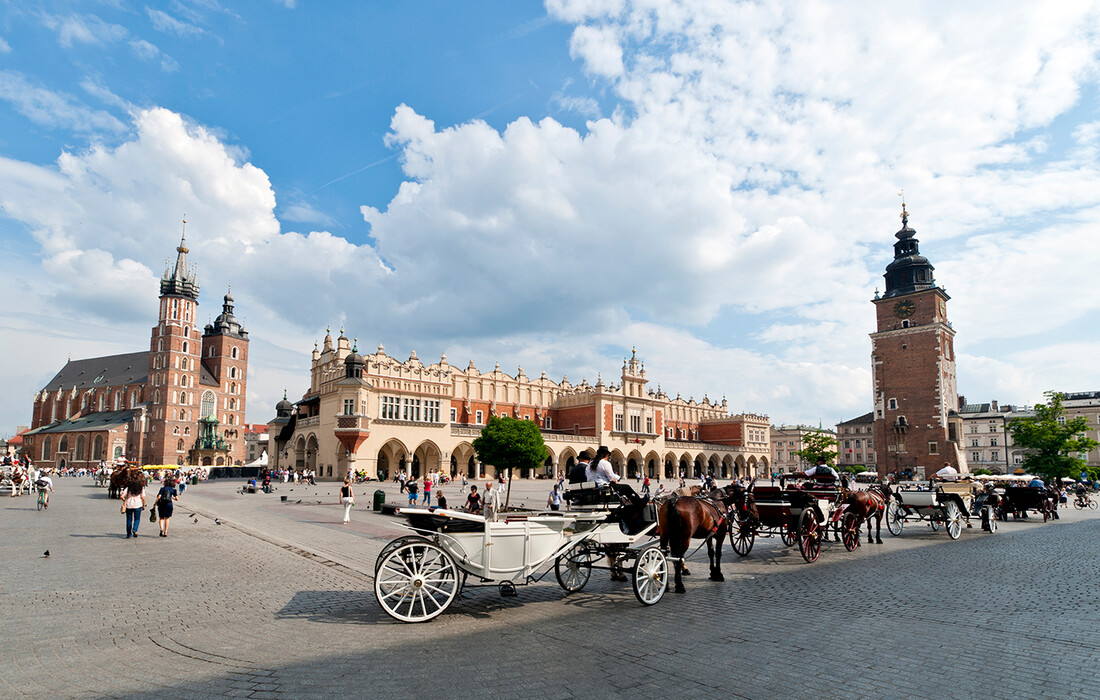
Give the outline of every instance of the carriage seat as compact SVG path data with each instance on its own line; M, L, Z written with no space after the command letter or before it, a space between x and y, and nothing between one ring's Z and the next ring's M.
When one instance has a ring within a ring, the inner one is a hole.
M594 482L584 482L570 485L565 492L562 497L571 508L607 508L619 502L618 496L609 485L599 485Z

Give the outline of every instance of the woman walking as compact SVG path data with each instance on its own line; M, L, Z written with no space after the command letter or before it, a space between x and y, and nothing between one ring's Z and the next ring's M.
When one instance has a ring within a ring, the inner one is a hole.
M142 512L146 504L146 497L145 480L143 475L139 475L132 478L128 483L123 493L123 502L121 511L126 517L126 538L137 537Z
M343 523L346 524L350 522L350 515L351 509L354 504L354 497L352 485L350 479L350 475L344 479L341 489L341 502L344 507L344 512Z
M172 516L174 508L173 502L179 499L175 486L175 481L171 478L167 478L158 493L155 505L158 512L160 527L160 537L167 537L167 532L169 525L169 521Z

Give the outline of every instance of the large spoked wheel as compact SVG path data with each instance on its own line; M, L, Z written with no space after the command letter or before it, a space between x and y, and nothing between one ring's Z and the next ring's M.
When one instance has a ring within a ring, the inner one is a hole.
M900 506L896 501L891 501L887 507L886 518L886 522L888 530L893 536L899 536L902 532L904 524L904 516Z
M822 530L811 507L803 511L799 521L798 542L800 551L804 559L809 563L815 562L820 554L822 537Z
M843 518L842 523L842 535L843 543L847 551L853 551L860 546L860 525L858 517L853 513L846 513Z
M428 538L418 535L408 535L397 538L388 543L383 547L376 560L375 567L374 566L376 575L383 562L390 554L406 544L431 542Z
M668 561L664 553L655 544L642 550L636 559L633 569L632 585L635 596L644 605L652 605L658 602L663 596L667 589L669 568Z
M458 569L453 559L444 550L429 542L411 542L400 547L388 554L375 574L375 592L377 600L387 614L396 619L405 622L423 622L433 619L444 611L454 599L460 586Z
M949 537L954 540L960 537L963 525L963 519L960 510L955 502L949 501L946 505L944 512L944 518L945 528Z
M789 547L794 545L798 540L798 533L796 525L789 523L783 526L780 536L783 544Z
M992 534L996 533L997 527L997 519L996 514L991 507L987 506L981 509L982 528Z
M738 555L743 557L748 555L753 547L755 536L755 529L750 523L742 521L730 530L730 542L734 550Z
M1090 499L1088 503L1088 508L1091 510L1097 510L1098 506L1097 501L1094 499Z
M593 563L598 557L591 542L584 540L573 547L555 560L555 576L561 588L570 593L582 590L590 580Z

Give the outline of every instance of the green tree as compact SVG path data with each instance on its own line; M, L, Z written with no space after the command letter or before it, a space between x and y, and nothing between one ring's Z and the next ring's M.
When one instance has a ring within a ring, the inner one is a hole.
M537 424L529 420L516 419L508 416L492 416L482 430L480 436L473 441L473 446L481 462L492 465L498 469L506 469L509 478L505 505L506 509L510 500L511 477L513 470L526 468L535 469L542 465L548 456L547 449Z
M802 438L803 448L795 452L799 457L812 465L818 464L820 459L824 459L827 465L834 466L838 452L834 449L829 449L838 445L838 441L823 431L817 430L806 433Z
M1080 416L1070 419L1065 419L1063 406L1064 394L1047 390L1048 403L1035 405L1033 417L1012 419L1008 427L1015 445L1029 449L1021 466L1027 471L1042 476L1049 480L1056 480L1067 476L1077 478L1086 464L1077 454L1086 453L1097 446L1098 442L1084 436L1089 427L1087 420Z

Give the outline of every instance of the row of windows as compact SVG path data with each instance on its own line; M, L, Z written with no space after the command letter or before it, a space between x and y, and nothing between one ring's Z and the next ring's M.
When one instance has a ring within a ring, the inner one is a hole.
M853 440L844 440L844 449L855 448L861 448L862 440L860 439ZM873 443L872 439L868 438L866 440L866 447L869 449L873 447Z
M102 435L97 435L92 442L90 455L85 456L87 442L85 436L81 435L77 437L75 444L75 450L72 456L73 461L83 461L87 459L96 461L104 459L104 441ZM53 456L51 436L46 435L42 443L41 456L42 461L50 460ZM58 453L67 453L69 449L68 436L62 436L58 445Z
M382 396L380 400L381 406L381 418L385 419L435 423L440 422L440 401L407 397ZM481 423L481 412L479 411L478 423Z
M642 415L639 413L631 413L629 416L630 432L635 433L642 433ZM620 413L614 414L614 430L620 432L624 432L624 416ZM645 416L645 433L653 434L654 429L653 416Z

